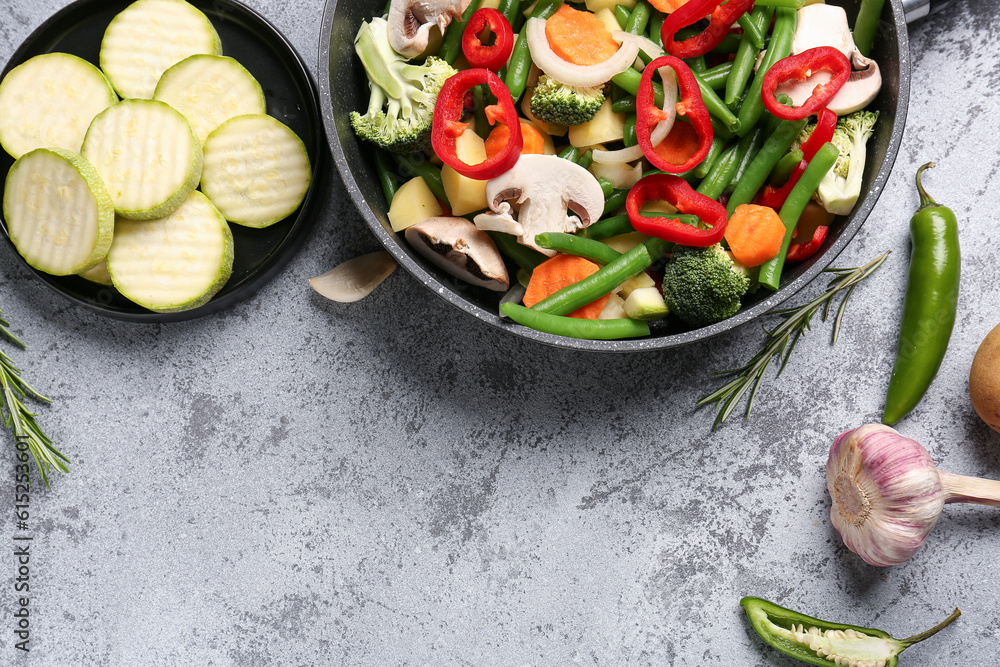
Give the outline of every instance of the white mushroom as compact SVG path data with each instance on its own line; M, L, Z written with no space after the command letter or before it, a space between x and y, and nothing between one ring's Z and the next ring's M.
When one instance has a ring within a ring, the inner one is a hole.
M521 230L517 241L552 257L556 251L540 248L535 243L535 236L544 232L573 232L589 225L600 218L604 211L604 194L597 179L588 171L571 161L552 155L523 154L513 168L498 177L488 181L486 189L487 199L494 214L486 213L476 217L477 224L509 224L510 214L508 209L501 208L506 200L514 200L520 207L516 218Z
M437 24L443 33L452 20L460 17L472 0L392 0L387 18L390 44L395 51L406 58L415 58L427 49L431 28Z
M856 48L845 11L842 7L824 4L811 4L798 10L797 24L791 54L795 55L811 48L829 46L839 49L850 60L855 68L850 78L826 106L839 115L845 115L864 108L878 95L882 81L880 71L876 62L863 56ZM777 86L776 94L787 94L792 100L793 105L800 106L809 98L816 87L831 81L832 75L827 72L818 72L804 81Z
M506 291L509 286L509 277L503 260L491 238L465 218L440 216L430 218L408 228L404 232L406 239L418 253L449 274L477 286L496 291Z

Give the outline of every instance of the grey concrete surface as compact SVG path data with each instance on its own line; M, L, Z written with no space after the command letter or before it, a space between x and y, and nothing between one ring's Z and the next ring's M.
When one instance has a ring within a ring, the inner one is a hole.
M38 408L44 428L73 460L71 472L31 491L30 653L15 650L14 447L0 451L0 664L69 667L92 665L510 666L791 666L750 632L737 603L744 594L763 596L821 617L878 627L904 637L934 625L958 605L964 614L955 625L903 655L903 665L995 666L1000 639L1000 512L989 507L949 506L921 552L905 566L873 569L844 548L831 525L823 467L830 442L839 432L878 419L891 367L908 258L908 220L917 200L911 178L918 164L937 159L926 186L962 220L964 278L958 322L943 368L920 407L898 428L927 445L941 469L1000 479L1000 436L980 423L968 400L967 375L978 343L1000 319L997 208L1000 99L997 95L1000 4L958 1L948 13L911 27L914 82L906 137L895 170L872 218L836 264L851 267L889 248L894 253L879 275L856 292L840 341L831 348L828 324L803 339L784 375L763 387L752 420L734 419L713 434L709 410L695 410L694 400L715 386L708 373L744 362L763 341L756 324L679 351L626 357L573 353L522 342L461 315L399 271L367 300L350 306L326 302L311 291L305 280L376 246L333 174L322 186L327 194L316 230L290 266L253 298L218 316L176 325L133 325L99 317L52 294L0 246L0 305L30 349L10 353L29 378L55 402ZM315 66L322 1L251 0ZM0 59L4 60L62 0L5 0L0 10Z

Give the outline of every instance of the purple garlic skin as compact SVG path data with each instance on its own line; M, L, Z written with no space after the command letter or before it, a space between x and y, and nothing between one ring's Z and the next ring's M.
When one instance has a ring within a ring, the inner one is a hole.
M921 548L928 534L938 521L946 499L946 494L940 475L927 451L917 442L882 424L869 424L841 434L832 445L826 469L828 490L833 500L831 519L847 547L871 565L888 566L904 563Z

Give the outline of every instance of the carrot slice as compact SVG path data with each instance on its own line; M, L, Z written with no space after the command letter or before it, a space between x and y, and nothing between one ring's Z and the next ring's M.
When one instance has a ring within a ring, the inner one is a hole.
M588 66L601 63L612 57L619 50L619 45L613 38L603 22L590 12L577 10L564 3L555 14L546 21L546 37L554 53L564 60L577 65Z
M523 141L522 154L544 154L544 137L531 123L521 120L520 124ZM510 137L510 130L508 126L501 124L497 124L484 142L488 159L503 151Z
M752 267L759 266L777 255L781 248L785 233L785 228L778 214L770 207L746 204L737 207L728 222L724 236L735 259L745 266Z
M654 147L654 151L668 163L679 165L688 161L698 150L700 146L700 139L696 131L689 122L676 121L667 136L661 143Z
M655 8L660 11L668 14L678 9L685 4L689 0L649 0L650 4Z
M600 268L597 264L581 257L564 254L558 254L539 265L533 270L523 300L524 305L529 308L557 291L582 280L596 272ZM568 316L583 319L597 319L611 295L606 295L572 312Z

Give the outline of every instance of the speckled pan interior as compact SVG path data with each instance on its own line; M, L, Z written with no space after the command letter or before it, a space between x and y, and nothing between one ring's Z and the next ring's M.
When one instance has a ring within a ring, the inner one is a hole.
M567 348L613 352L664 349L715 336L770 311L804 287L833 262L860 229L874 207L886 183L901 142L909 96L910 66L906 25L900 0L887 1L878 32L873 56L879 63L883 77L883 89L871 107L881 114L870 144L863 187L864 197L851 215L834 224L822 251L808 261L786 269L781 289L773 294L763 290L745 299L743 309L733 317L709 327L687 330L676 323L654 323L649 338L617 341L596 341L572 339L538 332L502 319L498 315L499 294L467 285L434 268L414 253L401 236L391 231L387 216L387 207L377 179L371 147L358 140L349 126L349 112L367 107L368 91L364 72L353 51L353 39L361 22L383 10L383 0L327 0L321 26L319 64L320 104L334 159L346 187L373 233L406 270L447 302L493 326L539 342ZM856 15L860 0L846 0L842 3L850 16Z

